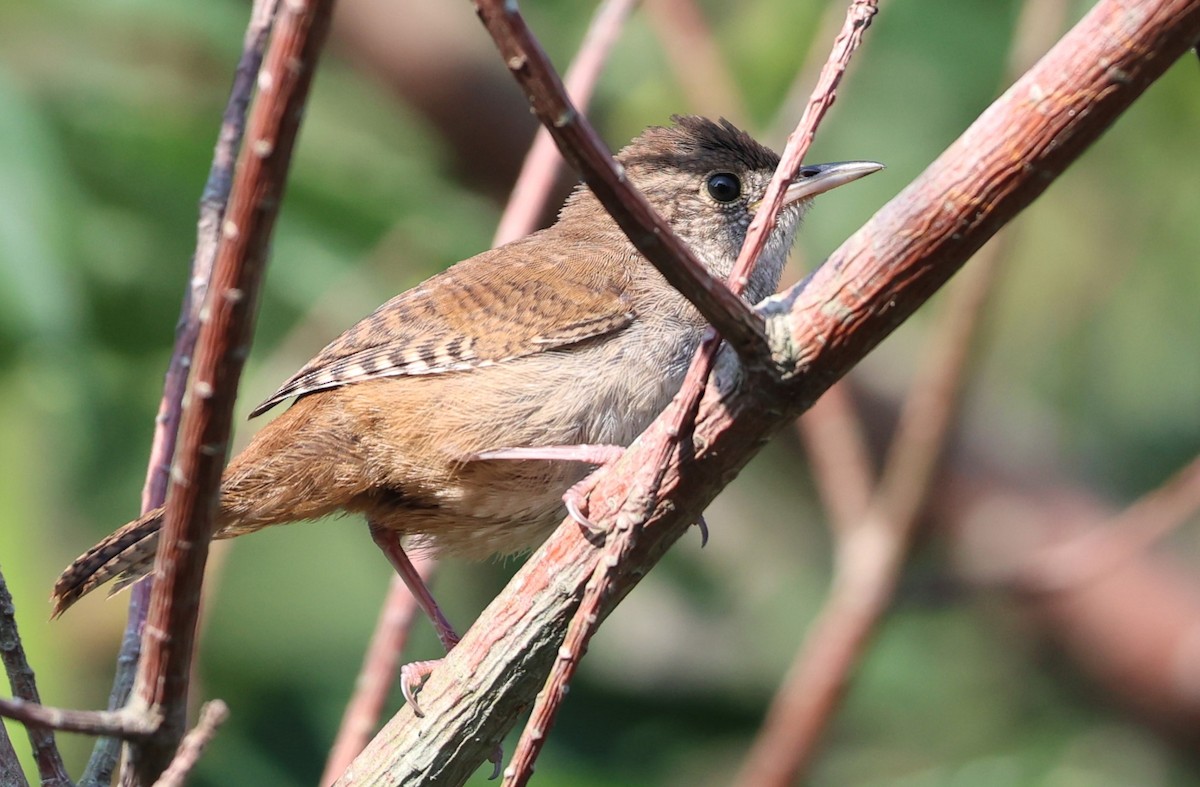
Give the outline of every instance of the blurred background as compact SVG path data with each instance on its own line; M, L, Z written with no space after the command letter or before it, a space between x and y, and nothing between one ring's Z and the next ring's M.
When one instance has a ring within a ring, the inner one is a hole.
M989 304L959 426L895 600L805 782L817 785L1200 785L1200 519L1184 517L1167 535L1062 588L1031 590L1018 566L1041 545L1072 541L1160 485L1200 452L1200 159L1200 67L1193 56L1178 63L1019 220ZM125 598L90 597L53 624L45 598L62 566L136 512L158 400L194 241L197 206L249 10L245 2L164 3L145 0L4 0L0 5L0 511L0 562L15 597L24 642L49 705L103 707L125 617ZM278 228L239 413L243 415L333 337L392 295L487 246L535 124L467 2L344 0L314 89ZM599 631L536 771L539 785L716 785L730 781L827 590L832 539L796 433L786 429L711 508L709 547L686 537ZM201 761L194 784L294 785L317 781L391 573L358 520L340 519L276 529L214 548L195 696L225 698L233 714ZM913 178L1001 92L1020 5L1016 0L884 2L809 160L880 159L887 171L819 199L800 238L798 258L819 261ZM679 111L727 115L779 149L813 83L792 84L814 49L819 64L830 46L825 3L793 0L697 1L713 39L689 38L685 3L651 0L630 21L597 90L592 116L612 147ZM850 378L872 445L882 449L944 296L939 296L879 348ZM434 588L451 619L465 628L513 572L512 562L444 565ZM560 70L568 65L594 4L529 0L521 6ZM91 741L61 736L71 773L79 774ZM431 629L419 621L410 658L438 655ZM260 426L239 418L238 446ZM1069 2L1070 23L1091 3Z

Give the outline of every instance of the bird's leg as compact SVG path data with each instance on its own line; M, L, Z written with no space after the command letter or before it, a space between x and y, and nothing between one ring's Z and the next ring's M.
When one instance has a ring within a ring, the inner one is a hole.
M622 446L599 444L581 444L579 445L520 447L503 448L484 451L473 455L471 460L522 460L571 461L600 466L616 461L626 449ZM569 514L578 524L596 536L604 536L605 530L589 520L585 513L587 496L594 484L592 480L593 473L572 486L563 494L563 500Z
M571 461L601 466L612 462L619 458L625 450L623 446L598 444L582 444L578 445L500 448L481 452L471 455L470 460L528 460Z
M438 637L448 653L461 639L440 608L427 585L402 547L400 533L372 522L368 522L372 538L389 560L435 628ZM416 701L415 692L442 659L405 663L401 668L400 679L402 693L415 714L420 718L424 715ZM498 743L488 758L494 767L490 779L498 778L502 765L503 751Z
M435 628L438 637L448 653L461 639L440 609L428 587L403 549L400 542L401 533L374 523L369 523L372 538L389 560ZM430 660L405 664L401 669L401 687L405 698L418 716L424 716L416 701L414 692L440 660Z

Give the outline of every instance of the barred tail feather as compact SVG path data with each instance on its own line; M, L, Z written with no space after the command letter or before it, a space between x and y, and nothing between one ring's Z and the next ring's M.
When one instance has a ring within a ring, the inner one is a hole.
M83 596L110 580L119 580L111 592L115 593L148 573L152 568L162 521L163 508L157 508L138 519L125 525L104 539L74 561L62 574L56 582L51 597L53 608L52 617L57 617Z

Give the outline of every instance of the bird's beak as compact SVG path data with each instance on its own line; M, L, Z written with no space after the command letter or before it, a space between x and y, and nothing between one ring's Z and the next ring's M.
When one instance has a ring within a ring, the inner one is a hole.
M883 169L885 165L872 161L847 161L805 166L801 167L798 176L785 190L785 204L791 204L803 199L810 198L856 180Z

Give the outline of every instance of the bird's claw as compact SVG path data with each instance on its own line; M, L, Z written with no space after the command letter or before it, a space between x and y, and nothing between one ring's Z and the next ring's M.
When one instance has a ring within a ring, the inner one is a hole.
M400 681L402 693L406 701L417 717L423 718L425 714L417 702L416 693L421 687L425 679L441 661L441 659L421 661L404 664L400 671Z

